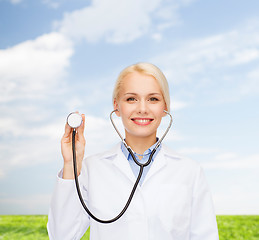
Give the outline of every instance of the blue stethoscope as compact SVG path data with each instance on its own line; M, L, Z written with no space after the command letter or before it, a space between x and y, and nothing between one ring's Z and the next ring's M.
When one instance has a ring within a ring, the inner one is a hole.
M75 140L76 130L82 123L82 117L79 113L75 112L70 113L67 118L67 122L70 127L73 128L72 137L73 164L74 168L74 172L76 188L77 190L78 196L83 207L90 217L100 223L111 223L117 221L126 211L130 204L138 185L142 175L144 167L148 166L149 165L151 161L153 156L171 127L173 120L173 119L170 113L164 110L165 113L170 117L170 121L168 126L166 130L161 138L157 143L155 147L150 154L149 159L144 163L142 163L138 162L134 155L135 152L130 148L125 141L116 126L111 115L115 112L119 110L115 110L110 113L110 119L113 126L116 131L127 149L132 157L135 163L140 167L138 176L133 187L129 197L124 207L120 213L115 217L111 219L107 220L104 220L100 219L93 215L86 205L84 201L80 190L77 173L76 155L75 144Z

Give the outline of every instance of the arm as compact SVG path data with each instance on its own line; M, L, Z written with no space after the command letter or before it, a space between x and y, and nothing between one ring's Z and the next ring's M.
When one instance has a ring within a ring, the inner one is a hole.
M53 196L52 197L49 213L47 226L50 240L57 240L61 239L63 240L80 239L89 226L89 218L83 210L76 191L74 179L72 145L72 129L66 124L64 134L61 141L61 149L64 162L63 171L59 174ZM84 131L85 116L83 114L83 124L77 129L76 140L75 138L77 161L77 166L80 185L84 185L80 188L83 189L82 194L85 201L87 201L87 178L86 169L81 172L83 156L84 156L85 140L83 135Z
M191 240L219 240L216 218L212 200L208 185L203 172L201 168L200 168L196 177L194 185L193 196L192 210L191 225Z
M47 227L50 240L79 240L83 235L89 226L89 218L83 209L79 200L76 192L74 180L66 180L58 177L54 193L52 197L48 218L48 222ZM84 186L82 186L81 189L84 200L87 202L87 193ZM83 178L80 174L79 179L81 183Z
M61 140L61 150L64 162L63 171L63 179L74 179L73 164L72 140L72 134L73 130L67 123L65 126L65 132ZM85 116L86 115L82 114L83 123L77 129L77 133L75 137L75 145L77 160L77 174L79 175L81 171L83 158L84 157L85 143L84 133L85 121Z

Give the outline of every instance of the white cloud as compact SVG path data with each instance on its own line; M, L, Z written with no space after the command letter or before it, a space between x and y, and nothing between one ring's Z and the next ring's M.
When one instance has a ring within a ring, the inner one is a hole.
M181 43L174 49L151 59L151 61L156 63L163 68L168 80L178 87L183 86L183 91L189 91L193 95L199 96L204 93L207 94L215 94L214 98L216 102L223 101L231 101L239 99L250 94L257 94L259 91L258 77L259 57L259 20L247 21L245 24L234 30L227 32L203 38L194 39Z
M189 104L189 103L182 101L173 100L173 97L171 100L171 108L172 112L182 109L188 106Z
M29 195L10 198L2 197L0 201L1 205L1 206L0 210L2 214L46 214L48 211L51 198L51 194L39 194L35 195Z
M236 65L248 63L259 58L259 50L255 47L251 49L242 49L239 51L233 53L233 57L230 62L229 64L232 65Z
M152 33L152 37L151 35L152 39L154 39L155 41L159 41L158 42L162 40L162 34L158 33L154 33L153 35Z
M161 30L166 27L166 28L178 23L178 17L177 12L179 8L186 5L185 1L180 0L176 1L148 0L136 0L128 1L112 0L108 1L104 0L93 0L91 6L65 14L63 20L55 23L55 27L61 32L66 35L76 39L85 39L90 42L95 42L104 38L108 42L115 43L130 42L150 32L152 37L159 40L161 37ZM159 23L155 23L154 19L159 20Z
M239 85L238 90L239 94L245 96L250 95L254 95L259 94L259 67L255 69L254 69L247 73L245 77L245 81L244 81Z
M0 179L5 177L5 173L4 173L3 169L0 169Z
M109 120L93 116L86 116L85 139L86 137L86 154L87 156L96 153L107 150L107 149L115 144L115 143L120 142L120 138L119 137L116 133ZM123 136L124 134L123 128L120 119L114 117L114 121L117 127Z
M216 214L233 215L245 215L250 214L252 215L259 214L259 209L258 204L259 196L258 191L249 192L244 189L233 189L233 186L228 188L228 193L217 193L213 195L213 198L215 206L215 210Z
M0 161L1 168L0 177L4 178L11 168L30 166L53 161L56 159L62 159L60 151L60 140L63 134L64 129L65 119L57 119L51 123L44 123L38 126L30 126L30 124L26 124L23 117L20 119L13 119L11 118L1 119L0 125L5 127L1 129L0 134L3 136L12 136L13 141L1 144L0 149L1 154ZM90 155L99 152L102 148L103 151L121 140L119 138L116 134L109 120L98 117L87 115L86 120L85 134L86 142L86 155ZM119 119L115 120L120 129L122 127ZM106 141L108 137L109 141Z
M48 90L54 87L60 80L60 78L64 76L66 69L69 65L69 60L73 53L72 43L61 34L53 32L53 33L43 35L33 40L26 41L15 46L4 50L0 50L0 102L7 102L16 99L27 97L38 97L43 95Z
M201 154L213 154L218 153L219 149L213 148L204 148L196 147L193 147L189 148L182 148L178 150L181 154L190 156L196 154L200 155Z
M9 1L13 4L18 4L22 2L24 0L11 0Z
M176 83L180 83L191 80L193 74L200 73L205 70L224 68L224 66L244 64L259 59L259 51L256 49L259 45L259 34L256 32L248 32L248 36L242 37L246 33L242 30L238 32L232 32L202 39L196 39L186 43L177 49L158 57L156 61L159 62L168 69L171 68L171 71L167 70L172 76ZM244 41L239 42L240 38L250 38L254 40L248 44ZM251 43L253 47L251 50Z
M109 42L119 43L122 42L129 42L137 38L147 31L151 23L148 13L141 11L141 4L138 4L134 1L121 1L113 0L111 1L94 1L92 6L66 14L63 20L59 24L61 32L74 38L84 38L88 41L92 42L100 40L101 38L105 38Z
M66 73L66 69L69 65L69 60L73 53L73 44L61 34L53 32L39 37L34 40L28 40L10 48L4 50L0 50L0 103L1 101L0 110L3 113L0 118L0 133L3 138L0 148L2 153L0 159L1 169L0 178L8 177L9 170L19 167L30 166L53 160L59 151L59 140L62 132L58 131L61 121L56 116L51 124L48 120L51 114L49 112L51 110L48 104L48 94L58 93L62 87L62 78Z
M6 143L2 143L0 148L2 153L1 155L0 162L1 168L3 172L2 177L6 177L11 170L19 168L19 169L30 166L30 167L38 165L42 163L52 162L56 159L60 159L60 139L49 139L45 137L38 136L33 138L25 135L23 138L17 138L10 141Z
M257 154L246 156L240 156L235 153L226 153L222 154L219 154L214 157L213 161L209 162L203 163L203 166L207 169L219 169L223 170L224 169L228 170L245 169L258 169L259 171L259 154Z
M58 0L43 0L43 2L42 0L43 4L45 4L51 8L56 9L60 7L62 1Z
M41 124L41 118L38 119L38 112L40 112L40 109L32 109L28 115L30 116L26 116L26 112L22 109L14 108L14 111L17 113L16 118L7 116L8 117L2 116L0 119L0 126L3 126L0 130L0 135L5 136L11 136L15 138L24 137L24 136L29 137L47 137L50 139L57 139L61 136L63 129L59 129L65 121L65 119L53 119L53 123L48 123L48 122L43 125L37 126L39 125L32 124L36 122ZM39 116L42 117L43 115Z
M196 158L196 156L199 156L199 161L205 169L212 170L234 170L234 171L242 169L258 169L259 172L259 154L255 154L243 156L238 154L234 152L225 152L218 148L208 148L192 147L186 148L181 148L177 151L184 155L189 156Z

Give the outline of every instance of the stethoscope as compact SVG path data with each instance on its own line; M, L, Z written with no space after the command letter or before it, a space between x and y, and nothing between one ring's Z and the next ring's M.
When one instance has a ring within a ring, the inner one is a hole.
M90 217L100 223L111 223L117 221L126 211L130 204L138 185L142 175L144 167L148 166L151 162L153 156L168 132L172 124L173 120L173 119L170 113L164 110L165 113L170 117L170 121L168 126L162 137L160 139L150 154L149 159L144 163L139 163L134 155L135 152L127 145L127 144L120 133L115 124L112 117L112 114L119 110L113 110L110 114L110 119L113 126L116 131L127 149L132 157L134 161L140 168L138 176L135 182L129 197L124 207L120 213L115 217L111 219L107 220L104 220L100 219L93 215L86 205L84 201L80 190L77 173L76 155L75 144L75 140L76 130L82 123L82 117L79 113L75 112L70 113L67 118L67 122L70 127L73 128L72 137L72 142L73 162L75 182L75 183L79 199L83 207Z

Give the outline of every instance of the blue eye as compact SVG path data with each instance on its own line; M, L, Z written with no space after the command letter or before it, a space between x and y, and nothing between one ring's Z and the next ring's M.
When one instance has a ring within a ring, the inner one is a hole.
M159 101L159 99L155 97L152 97L148 100L151 101Z
M127 101L135 101L135 98L134 97L131 97L127 98Z

